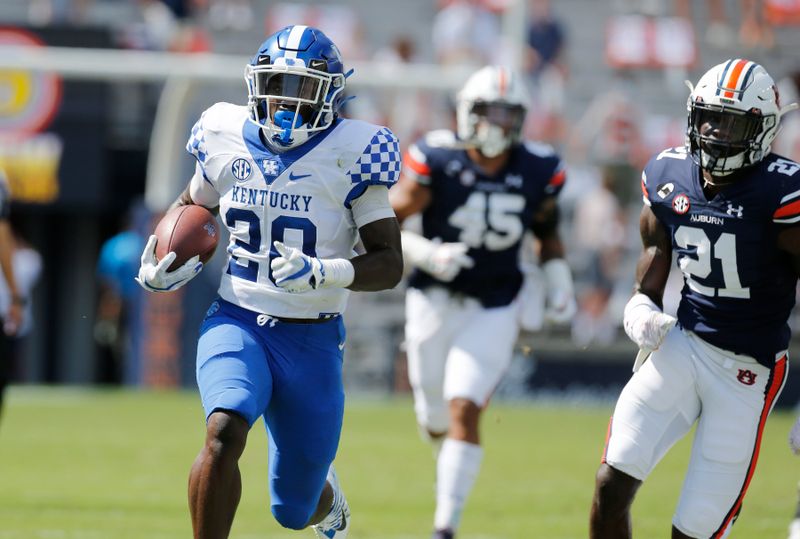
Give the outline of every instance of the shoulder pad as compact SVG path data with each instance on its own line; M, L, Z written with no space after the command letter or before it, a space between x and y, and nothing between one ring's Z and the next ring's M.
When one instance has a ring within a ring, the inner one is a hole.
M223 130L233 122L238 123L249 114L246 107L225 102L219 102L208 108L202 115L199 123L201 124L204 131L209 132L219 132Z
M550 145L545 143L530 141L525 141L523 145L526 150L530 153L539 157L550 157L556 154L555 149Z

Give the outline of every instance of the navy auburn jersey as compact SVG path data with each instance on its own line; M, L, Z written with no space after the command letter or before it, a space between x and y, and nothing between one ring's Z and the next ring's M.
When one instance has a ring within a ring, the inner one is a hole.
M548 145L528 143L512 148L508 164L495 176L487 176L468 156L451 131L432 131L410 147L404 159L403 167L405 175L432 189L431 203L422 213L422 233L426 238L446 242L464 242L469 248L468 254L475 262L473 268L463 268L452 282L443 282L418 269L410 278L410 287L425 288L435 284L478 299L484 307L504 306L512 302L521 287L522 275L519 269L518 254L523 235L531 226L533 218L545 200L558 194L565 182L565 171L561 160Z
M771 367L779 355L788 348L790 333L787 321L795 302L796 274L792 267L790 255L777 247L777 235L783 227L797 226L800 222L800 165L773 153L745 171L743 176L723 189L710 200L706 199L702 187L702 172L683 148L671 148L663 151L648 163L642 175L644 201L669 233L678 266L684 274L684 285L678 311L678 320L682 327L693 332L711 344L732 352L753 357L763 365Z

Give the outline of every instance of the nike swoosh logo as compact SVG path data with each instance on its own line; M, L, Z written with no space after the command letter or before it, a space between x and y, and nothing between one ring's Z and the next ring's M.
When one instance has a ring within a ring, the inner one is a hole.
M301 174L296 175L292 172L290 170L289 179L291 181L296 181L311 176L311 174L305 174L299 175Z
M338 345L338 346L340 350L344 350L345 344L346 343L342 343Z

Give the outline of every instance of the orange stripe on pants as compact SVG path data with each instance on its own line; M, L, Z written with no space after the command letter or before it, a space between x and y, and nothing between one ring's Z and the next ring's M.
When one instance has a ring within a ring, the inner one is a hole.
M759 454L763 431L767 418L778 395L785 381L786 375L786 355L777 361L772 373L765 396L765 400L760 419L753 453L743 486L736 500L718 530L712 535L712 539L718 539L723 537L725 531L728 527L741 508L742 502L754 473Z

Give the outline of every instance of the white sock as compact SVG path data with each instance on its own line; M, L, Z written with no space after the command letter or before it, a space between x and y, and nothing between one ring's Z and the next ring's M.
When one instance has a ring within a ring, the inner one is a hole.
M443 442L437 463L437 490L436 509L434 523L435 529L450 529L455 531L460 523L462 511L468 496L471 491L479 472L483 450L481 446L458 440L448 438Z

